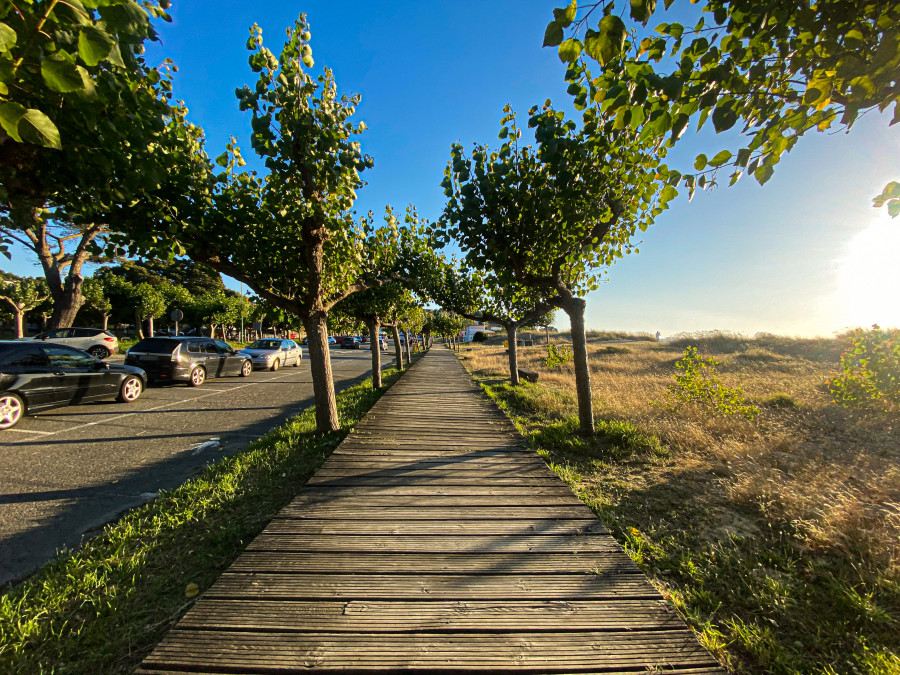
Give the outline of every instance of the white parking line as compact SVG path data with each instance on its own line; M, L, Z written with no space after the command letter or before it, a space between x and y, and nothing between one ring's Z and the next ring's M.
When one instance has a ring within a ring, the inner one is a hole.
M52 435L56 432L49 432L33 430L29 430L12 428L11 429L7 429L4 431L8 432L27 433L43 435Z
M288 377L293 373L289 373L283 376L271 378L264 381L249 382L245 384L235 386L227 389L206 390L209 392L190 398L173 401L154 407L138 411L116 415L111 417L82 424L57 431L51 432L20 430L29 433L35 433L48 436L77 430L93 426L123 419L144 413L151 412L186 403L203 399L212 396L219 395L224 392L235 391L246 387L259 385Z

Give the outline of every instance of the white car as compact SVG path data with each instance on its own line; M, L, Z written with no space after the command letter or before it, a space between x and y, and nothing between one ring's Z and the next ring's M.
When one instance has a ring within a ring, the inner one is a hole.
M19 339L30 341L40 341L64 345L84 350L96 358L103 359L117 352L118 348L118 340L113 334L106 330L93 328L61 328L44 332L34 336Z
M302 359L302 350L294 341L286 339L262 338L239 350L239 353L250 357L254 367L273 370L277 370L282 366L290 365L299 366Z

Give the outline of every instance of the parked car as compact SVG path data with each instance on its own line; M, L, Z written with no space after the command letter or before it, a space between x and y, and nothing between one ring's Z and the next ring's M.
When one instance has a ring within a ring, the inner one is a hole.
M148 379L152 382L185 382L192 386L200 386L208 378L234 375L249 376L253 368L250 357L239 353L226 343L217 339L197 337L152 337L139 341L126 352L126 364L139 367L147 372Z
M360 344L355 338L351 336L343 337L340 345L342 349L360 349Z
M72 327L74 328L63 328L50 330L31 337L18 338L23 341L39 341L59 344L84 350L99 359L104 359L118 351L118 339L111 332L101 329Z
M43 410L103 399L115 398L122 402L132 402L141 396L147 381L145 372L140 368L106 363L82 350L53 343L32 343L17 341L0 341L0 429L7 429L18 423L22 416Z
M302 350L294 341L286 339L275 339L268 338L257 340L238 351L249 356L254 367L269 369L276 371L283 365L299 366L302 359Z

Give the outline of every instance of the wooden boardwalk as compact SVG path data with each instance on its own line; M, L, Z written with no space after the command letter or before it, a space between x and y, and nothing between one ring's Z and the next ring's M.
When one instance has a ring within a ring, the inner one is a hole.
M279 514L146 659L138 673L242 673L442 671L446 672L629 673L661 670L682 673L724 673L595 517L525 443L502 413L483 396L452 353L437 346L393 386L288 506Z

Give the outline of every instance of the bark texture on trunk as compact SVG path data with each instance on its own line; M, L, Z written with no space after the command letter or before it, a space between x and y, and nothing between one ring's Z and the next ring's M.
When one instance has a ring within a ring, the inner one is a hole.
M51 294L53 298L54 306L48 325L50 329L72 327L78 312L84 303L84 298L80 291L83 279L80 275L70 275L66 277L64 286L55 289L51 285Z
M405 348L405 355L407 367L411 365L410 335L408 331L404 332L405 342L404 346Z
M380 344L378 338L380 323L377 318L367 320L367 325L370 337L370 342L372 366L372 379L373 389L378 389L382 386Z
M110 315L108 314L103 314L103 330L108 330L108 323Z
M508 355L511 385L516 386L520 383L518 371L517 352L517 323L510 323L505 325L508 335Z
M304 321L304 325L308 339L308 351L314 392L315 410L317 431L322 432L338 431L339 423L328 344L327 325L327 313L319 311L311 313Z
M148 319L148 326L149 336L153 338L154 332L154 319L151 315Z
M16 326L16 337L20 338L24 337L24 312L19 311L15 312Z
M403 361L403 351L400 343L399 330L396 325L391 325L392 335L394 341L397 366L398 370L404 370Z
M593 435L594 429L590 375L587 358L585 326L584 322L585 300L581 298L569 298L562 303L562 308L570 318L576 386L580 430L583 435L588 436Z

